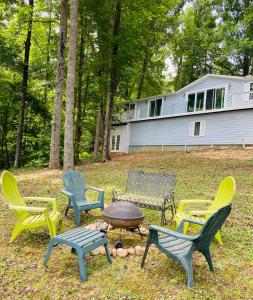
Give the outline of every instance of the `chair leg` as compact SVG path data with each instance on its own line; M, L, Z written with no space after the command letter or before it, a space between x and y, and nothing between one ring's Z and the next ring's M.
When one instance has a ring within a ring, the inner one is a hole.
M59 222L59 229L61 233L64 231L64 225L62 219L60 219Z
M21 225L17 224L13 230L11 235L10 242L12 243L15 239L25 228Z
M47 253L44 259L44 265L47 266L48 261L50 257L52 251L54 247L55 242L54 239L52 239L49 244L48 248Z
M82 248L78 248L77 250L76 248L78 256L78 260L80 271L80 277L81 281L87 281L88 279L87 272L86 263L83 257L83 253L81 249Z
M80 217L80 211L78 210L76 210L74 211L75 215L75 223L76 227L80 227L80 222L81 224Z
M104 245L105 249L107 258L109 263L110 263L111 265L112 261L109 248L108 243L108 242L105 244Z
M193 286L193 278L192 261L192 254L185 256L181 261L182 264L185 270L187 279L187 286L188 288L192 288Z
M64 212L65 217L66 217L69 210L69 206L67 206L65 210L65 214Z
M215 236L215 238L218 242L220 245L224 245L223 244L220 231L218 231Z
M214 270L211 258L210 249L208 248L204 249L203 248L202 252L205 257L207 262L209 266L210 271L213 272L214 272Z
M50 236L51 239L56 236L56 224L54 222L50 222L48 225L49 232Z
M165 212L163 209L161 212L161 226L164 226L165 224Z
M150 245L150 244L151 243L147 242L146 246L142 260L141 264L141 268L143 268L145 262L148 252Z

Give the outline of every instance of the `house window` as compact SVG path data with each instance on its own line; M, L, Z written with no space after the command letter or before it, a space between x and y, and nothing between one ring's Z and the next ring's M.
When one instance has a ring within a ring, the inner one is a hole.
M219 109L223 108L224 107L225 89L226 88L216 88L218 89L213 89L207 90L206 99L206 110Z
M195 122L194 125L194 136L199 136L200 134L200 129L201 123L199 122Z
M218 88L220 89L216 89L215 105L215 109L219 109L224 107L224 99L225 89L223 88Z
M213 106L215 99L215 89L209 89L211 90L207 90L206 95L206 110L212 110L214 108L214 104Z
M152 117L159 116L161 115L162 99L155 99L157 100L150 101L150 107L149 116Z
M193 136L191 137L198 136L204 136L205 134L206 121L202 120L204 121L198 121L190 122L189 125L189 136Z
M208 89L208 90L190 94L188 94L188 97L187 112L201 111L205 109L206 110L220 109L224 107L225 92L225 88L219 88L215 89Z
M195 101L195 94L189 94L188 97L188 101L187 112L192 112L194 111Z
M113 135L112 138L112 144L111 149L114 150L115 150L115 135Z
M249 100L253 100L253 82L251 82L250 85L250 91L249 96Z
M120 142L120 135L117 135L116 144L116 150L119 150Z
M197 94L196 105L196 109L194 110L198 111L202 111L204 107L204 100L205 94L204 92L200 92L198 93Z

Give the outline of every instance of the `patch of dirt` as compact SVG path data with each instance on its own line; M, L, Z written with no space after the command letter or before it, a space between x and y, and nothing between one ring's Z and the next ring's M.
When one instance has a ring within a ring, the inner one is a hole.
M223 159L232 160L240 160L244 161L249 160L253 160L253 148L251 147L249 148L244 148L246 149L240 148L223 148L209 149L201 151L192 151L191 154L196 157L204 157L212 159L225 160Z

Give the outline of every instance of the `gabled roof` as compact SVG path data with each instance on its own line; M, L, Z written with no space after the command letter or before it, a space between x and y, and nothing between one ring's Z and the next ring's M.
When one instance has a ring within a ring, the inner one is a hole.
M133 101L127 101L123 103L134 103L137 101L146 101L151 100L155 98L159 98L168 96L172 96L179 93L183 92L196 85L205 80L209 78L233 79L234 80L245 81L243 82L253 81L253 76L249 75L244 77L242 76L237 76L221 75L211 74L207 74L202 77L196 80L182 88L174 92L162 94L163 95L156 95L144 98L137 99Z
M182 88L177 91L176 93L179 93L184 91L209 78L220 78L238 80L242 81L246 81L248 77L233 76L225 75L207 74L202 77L196 80ZM252 77L253 80L253 76L249 76L248 79L250 77Z

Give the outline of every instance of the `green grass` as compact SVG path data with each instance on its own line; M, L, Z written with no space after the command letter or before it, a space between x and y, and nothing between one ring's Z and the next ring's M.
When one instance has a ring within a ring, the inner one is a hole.
M233 209L228 221L222 231L224 246L213 243L211 251L215 270L214 275L210 272L203 256L198 253L194 253L193 264L195 285L194 289L186 289L184 272L182 268L163 254L149 254L144 269L140 268L140 257L115 258L112 265L107 264L106 258L100 255L87 257L89 276L89 281L84 283L79 282L79 272L77 258L69 252L69 248L59 246L53 251L47 270L43 267L42 263L49 241L47 230L43 228L32 233L26 232L20 235L11 245L8 241L15 221L4 200L0 199L0 299L253 299L253 251L252 247L253 239L253 150L234 150L209 151L186 153L142 153L115 157L112 162L104 164L97 163L77 166L86 174L87 184L100 187L106 188L106 202L110 204L112 187L123 190L126 181L128 170L132 168L141 168L145 170L159 170L176 173L177 177L176 194L177 201L184 198L213 198L215 192L221 179L228 175L234 176L237 184L237 191L233 201ZM67 200L60 192L62 171L44 170L26 170L18 171L15 175L23 195L42 195L56 197L60 210L63 211ZM87 214L83 213L82 218L83 226L101 218L100 210L94 210ZM124 236L124 245L144 245L145 241L134 235ZM159 224L160 214L145 210L146 224L153 223ZM64 220L65 230L74 228L72 211ZM116 240L116 236L110 235L111 244Z

